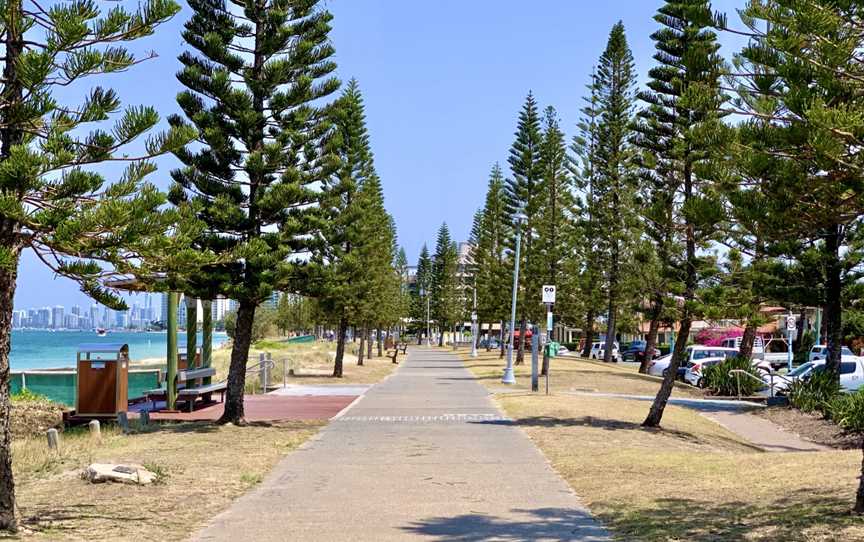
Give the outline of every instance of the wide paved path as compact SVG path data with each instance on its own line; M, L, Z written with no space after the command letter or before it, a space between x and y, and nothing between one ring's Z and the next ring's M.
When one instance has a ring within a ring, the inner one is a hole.
M499 540L607 540L607 532L591 518L567 485L549 466L542 455L522 431L506 422L490 400L488 394L453 353L418 348L410 350L407 361L389 378L369 390L358 402L305 446L286 457L259 487L236 502L193 538L197 541L431 540L466 541Z

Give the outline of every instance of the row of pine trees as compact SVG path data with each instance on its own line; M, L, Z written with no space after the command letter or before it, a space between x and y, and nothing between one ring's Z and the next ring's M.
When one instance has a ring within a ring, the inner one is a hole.
M156 53L137 56L137 41L151 35L181 10L175 0L147 0L131 10L118 2L105 7L95 0L41 3L30 0L11 0L3 5L0 28L4 42L3 75L0 85L0 530L16 530L15 495L11 461L9 360L11 319L19 258L28 249L59 275L78 281L83 291L110 308L124 308L123 297L111 289L109 279L130 276L150 290L179 290L191 297L210 299L222 296L238 301L223 422L242 422L246 367L256 310L275 290L316 298L317 320L339 329L339 349L333 374L341 376L346 327L352 326L365 335L395 325L403 313L405 256L397 248L394 221L385 209L381 183L374 166L359 85L353 80L340 92L330 35L332 16L317 0L188 0L191 15L181 34L185 47L176 77L185 89L176 97L182 114L169 116L167 131L153 132L160 119L156 107L123 105L116 91L99 85L106 75L129 71ZM165 194L149 181L156 169L154 157L173 153L181 165L170 172L171 186Z
M712 9L708 0L666 0L654 17L660 28L651 35L656 49L644 88L638 87L634 62L623 24L616 24L589 80L576 135L567 143L553 107L542 110L530 92L522 108L509 158L509 176L496 163L491 169L485 201L474 218L471 238L473 249L468 282L477 291L479 320L504 324L509 318L511 276L514 266L514 215L523 213L517 329L524 335L527 322L543 322L540 284L557 284L556 318L585 331L585 356L598 333L606 334L605 361L611 361L611 343L619 331L635 332L641 322L647 322L647 352L654 352L660 327L678 326L672 362L643 425L659 426L694 320L736 319L744 322L743 355L750 355L758 326L766 322L759 309L767 303L788 308L817 307L824 309L829 371L838 375L844 332L863 336L864 262L864 64L862 60L864 3L821 0L748 0L734 23ZM747 42L741 50L724 58L717 38L722 31L735 35ZM864 514L864 477L855 510ZM516 363L521 363L525 341L521 341Z

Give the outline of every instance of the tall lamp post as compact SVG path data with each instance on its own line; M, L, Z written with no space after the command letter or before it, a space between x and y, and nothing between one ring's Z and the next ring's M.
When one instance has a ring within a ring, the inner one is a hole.
M471 314L472 322L472 344L471 357L474 358L478 357L477 346L479 331L477 324L478 315L477 314L477 298L476 277L473 292L473 309Z
M506 361L506 365L502 381L505 384L516 384L513 366L513 352L515 337L515 324L520 260L521 238L521 227L522 223L527 217L521 213L514 216L515 226L515 254L511 303L511 314L509 332L509 337ZM520 339L524 340L524 337Z
M425 296L427 304L426 319L426 344L427 348L431 347L430 336L430 305L429 292L425 288L421 288L421 296Z

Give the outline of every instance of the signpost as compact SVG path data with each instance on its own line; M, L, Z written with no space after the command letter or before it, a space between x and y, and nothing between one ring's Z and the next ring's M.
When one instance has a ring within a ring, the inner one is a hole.
M550 354L549 349L553 334L553 307L556 300L557 289L555 285L543 285L542 290L542 301L546 306L547 311L546 326L546 332L544 335L543 351L545 371L545 389L547 396L549 393Z
M792 372L793 360L793 340L796 333L797 332L796 319L794 315L790 313L787 317L786 328L788 336L787 345L788 343L788 370Z

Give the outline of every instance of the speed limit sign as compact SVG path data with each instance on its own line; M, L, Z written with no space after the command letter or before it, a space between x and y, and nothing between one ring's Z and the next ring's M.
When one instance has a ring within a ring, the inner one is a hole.
M548 304L555 303L556 297L556 285L542 285L542 302Z

